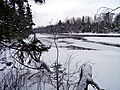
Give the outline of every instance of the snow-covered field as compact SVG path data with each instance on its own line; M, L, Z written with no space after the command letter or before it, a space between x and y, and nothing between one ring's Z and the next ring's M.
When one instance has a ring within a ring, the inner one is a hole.
M118 47L111 46L99 44L95 43L85 42L81 40L78 40L70 38L66 38L62 39L59 39L56 41L58 46L61 46L61 48L59 48L59 62L60 62L64 64L70 55L71 56L73 57L71 61L71 68L78 62L80 61L80 65L84 63L85 61L89 61L92 65L93 69L93 78L100 86L106 90L120 90L120 56L120 48ZM56 58L56 48L54 46L53 40L45 37L47 36L42 35L42 36L38 38L42 39L42 38L47 40L45 41L50 41L53 47L47 52L43 54L42 59L43 59L49 64L55 62ZM90 40L94 41L107 42L115 44L120 44L120 37L84 37ZM74 46L88 48L95 49L97 50L76 50L64 47L62 46L70 46L70 45ZM88 90L94 90L90 85L90 89ZM36 35L39 36L41 35Z

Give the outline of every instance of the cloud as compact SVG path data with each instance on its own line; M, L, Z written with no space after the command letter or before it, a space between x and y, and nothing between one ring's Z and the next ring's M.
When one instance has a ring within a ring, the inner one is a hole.
M66 18L67 17L82 17L83 15L87 16L90 15L88 16L93 16L96 12L98 8L105 6L111 8L115 8L119 6L120 1L118 0L46 0L46 3L44 5L40 5L33 3L35 2L30 1L31 6L32 4L33 19L36 24L36 26L46 25L49 24L50 21L53 17L53 23L57 22L57 20L62 19L62 20Z

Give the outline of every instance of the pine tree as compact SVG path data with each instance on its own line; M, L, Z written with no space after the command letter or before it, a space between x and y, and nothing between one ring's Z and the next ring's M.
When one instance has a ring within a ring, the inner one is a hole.
M23 59L24 58L26 58L26 55L24 55L25 53L29 56L35 61L40 61L40 57L42 53L43 52L48 50L48 47L45 47L40 40L37 39L35 35L34 34L34 38L30 41L32 42L26 43L23 39L25 38L32 33L32 27L34 24L32 20L32 15L31 11L30 6L27 0L0 0L0 50L7 48L16 50L17 52L18 57L22 64L24 62ZM34 0L37 2L43 3L42 0ZM37 55L39 56L37 59Z
M116 32L120 32L120 13L116 15L113 23L114 27L114 31Z

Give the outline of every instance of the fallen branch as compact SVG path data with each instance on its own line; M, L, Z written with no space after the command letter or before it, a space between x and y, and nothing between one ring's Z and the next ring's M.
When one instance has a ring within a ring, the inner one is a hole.
M75 90L88 90L88 85L90 84L95 88L98 90L103 90L105 89L101 89L97 83L92 79L92 66L91 65L87 63L88 64L84 63L86 64L83 64L81 68L80 77L77 89Z

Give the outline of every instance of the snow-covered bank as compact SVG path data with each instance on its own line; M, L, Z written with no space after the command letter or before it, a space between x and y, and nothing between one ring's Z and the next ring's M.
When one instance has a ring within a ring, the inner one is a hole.
M107 43L120 44L120 38L118 37L83 37L86 39L90 41L105 42Z
M106 33L108 34L104 33L62 33L58 35L62 36L66 36L79 37L120 37L120 34L118 33Z
M63 35L91 35L102 36L100 35L107 36L120 36L120 33L63 33ZM62 34L61 33L61 35L62 35Z

